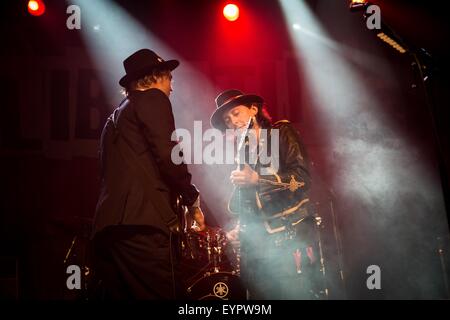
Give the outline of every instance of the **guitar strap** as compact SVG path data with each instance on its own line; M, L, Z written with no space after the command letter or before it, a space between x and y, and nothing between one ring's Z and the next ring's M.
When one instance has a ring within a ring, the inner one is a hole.
M256 190L249 188L244 196L248 200L252 200L243 208L242 204L244 201L240 199L241 206L238 201L234 200L235 195L234 191L228 205L228 209L231 213L238 214L243 213L243 209L247 208L255 201L253 206L257 205L254 209L260 216L267 232L270 234L278 233L298 224L302 222L308 215L308 210L309 198L298 199L294 201L287 207L282 208L278 211L274 211L266 212L266 207L267 201L274 202L276 194L290 192L294 192L298 189L304 187L304 182L297 182L294 176L291 176L291 181L287 183L281 181L274 171L278 181L273 181L260 178L259 188L261 184L272 187L263 191L257 188ZM260 158L260 143L257 146L256 164L251 168L260 174L261 167ZM265 142L267 150L267 154L271 156L271 140L272 128L270 128ZM266 198L271 200L262 201ZM270 167L265 169L270 170ZM236 207L236 201L238 205Z

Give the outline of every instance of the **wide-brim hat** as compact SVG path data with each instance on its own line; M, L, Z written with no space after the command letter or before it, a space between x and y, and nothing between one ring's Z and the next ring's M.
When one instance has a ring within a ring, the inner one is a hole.
M131 81L136 80L150 73L156 69L173 71L179 64L179 60L170 60L166 61L159 56L153 51L148 49L142 49L137 51L124 60L123 63L126 74L119 81L119 83L122 87L126 87Z
M254 103L262 103L264 102L263 98L257 95L251 94L245 94L239 90L234 89L230 89L223 92L218 95L215 100L216 105L216 109L212 115L210 120L211 126L220 130L224 132L227 128L223 118L223 114L231 109L236 106L245 104Z

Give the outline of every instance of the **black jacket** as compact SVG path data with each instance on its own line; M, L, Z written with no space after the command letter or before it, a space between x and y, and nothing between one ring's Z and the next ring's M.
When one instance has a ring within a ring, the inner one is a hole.
M166 233L170 232L164 220L174 216L174 200L176 196L180 196L184 205L192 205L198 197L198 191L191 183L191 176L185 164L175 165L171 159L171 152L177 143L170 140L175 127L171 103L167 96L161 91L157 89L151 89L144 91L133 91L114 112L114 124L111 116L103 129L100 145L101 189L95 215L93 235L107 226L116 225L145 225L157 228ZM138 178L135 168L132 169L125 159L123 150L119 150L117 139L123 139L147 168L151 176L152 184L143 183L142 176Z

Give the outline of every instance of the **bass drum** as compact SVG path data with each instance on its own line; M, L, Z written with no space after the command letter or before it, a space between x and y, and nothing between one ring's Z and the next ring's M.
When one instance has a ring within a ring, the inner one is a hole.
M190 286L187 289L188 297L193 300L246 300L246 291L239 276L234 272L222 272L210 273L208 272L201 278L196 281Z

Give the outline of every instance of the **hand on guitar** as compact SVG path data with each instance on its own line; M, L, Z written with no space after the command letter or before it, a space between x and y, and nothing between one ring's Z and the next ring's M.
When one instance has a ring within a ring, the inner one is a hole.
M239 236L240 226L238 223L234 228L226 233L226 236L227 240L233 243L234 242L239 241Z
M197 232L205 230L206 228L205 220L204 215L200 207L189 207L188 210L191 217L193 219L191 227L191 230Z
M259 180L259 176L257 172L256 172L247 164L245 164L243 170L235 170L231 172L230 180L234 185L243 186L248 186L257 184Z

